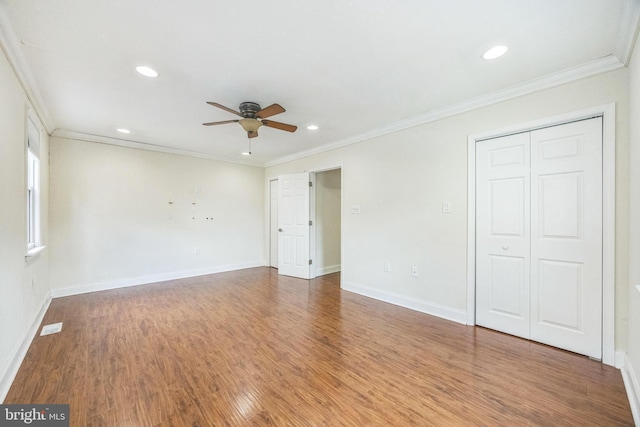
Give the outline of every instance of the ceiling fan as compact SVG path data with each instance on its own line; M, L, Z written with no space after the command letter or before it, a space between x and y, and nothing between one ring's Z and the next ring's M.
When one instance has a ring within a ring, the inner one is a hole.
M214 102L206 102L209 104L241 117L243 119L228 120L215 122L203 123L204 126L210 126L231 123L239 123L247 133L249 138L253 138L258 136L258 127L265 126L290 132L296 132L297 126L264 119L285 112L284 108L278 104L273 104L265 108L261 108L260 105L254 102L242 102L239 107L240 113L234 110Z

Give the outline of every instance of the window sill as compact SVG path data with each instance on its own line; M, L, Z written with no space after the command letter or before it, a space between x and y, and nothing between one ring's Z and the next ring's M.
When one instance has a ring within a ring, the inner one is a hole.
M25 262L28 262L37 257L46 247L47 246L37 246L28 250L25 256Z

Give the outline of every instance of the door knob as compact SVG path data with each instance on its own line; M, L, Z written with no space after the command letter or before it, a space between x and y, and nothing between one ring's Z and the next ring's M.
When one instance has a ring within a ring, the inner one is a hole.
M278 231L281 232L284 230L281 228L279 228Z

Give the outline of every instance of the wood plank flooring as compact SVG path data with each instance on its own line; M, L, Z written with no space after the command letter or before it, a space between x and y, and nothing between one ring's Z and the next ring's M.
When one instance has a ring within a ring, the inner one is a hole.
M620 372L588 358L487 330L461 325L340 290L338 273L309 281L277 276L277 269L257 268L57 299L53 300L42 324L64 322L62 333L35 338L4 403L70 403L71 426L473 426L589 426L634 425Z

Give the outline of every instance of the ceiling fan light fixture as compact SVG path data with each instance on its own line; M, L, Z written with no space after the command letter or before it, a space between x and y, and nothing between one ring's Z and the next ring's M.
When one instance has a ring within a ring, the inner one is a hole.
M244 118L240 120L239 119L239 123L243 128L246 132L256 132L261 125L262 127L262 123L260 120L253 118Z
M488 60L495 59L505 54L508 50L508 46L502 45L497 45L499 46L495 46L488 50L482 55L483 59Z

